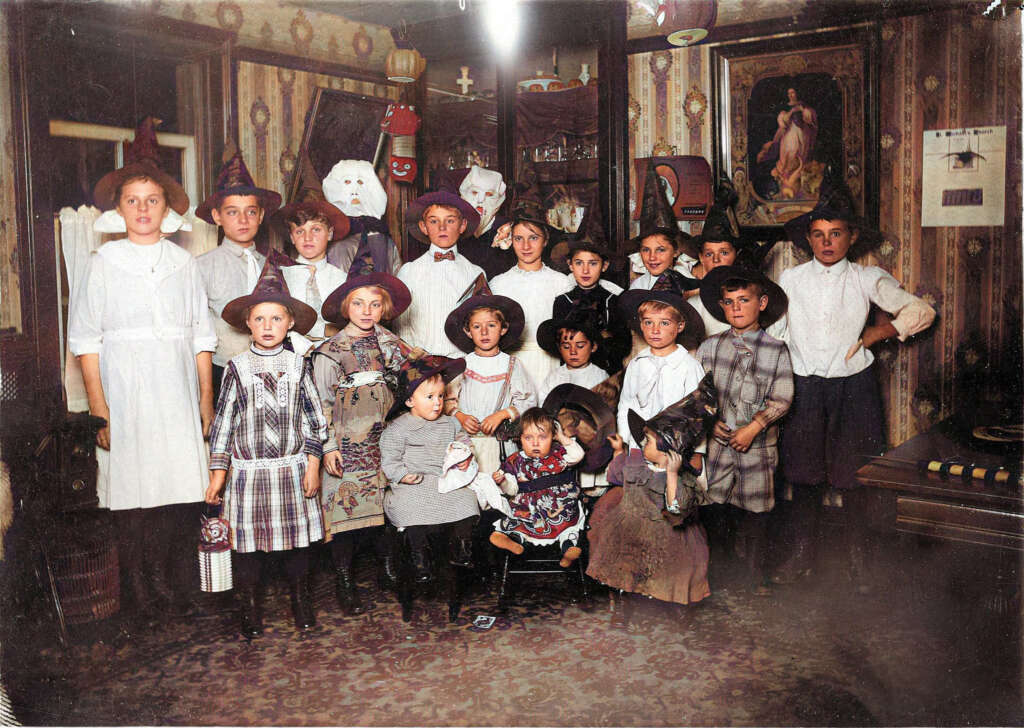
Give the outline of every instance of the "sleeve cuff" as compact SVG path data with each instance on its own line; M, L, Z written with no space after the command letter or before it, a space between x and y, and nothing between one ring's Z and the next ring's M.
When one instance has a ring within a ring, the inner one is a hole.
M318 458L322 458L324 450L323 446L318 440L307 438L304 442L303 452L307 455L311 455Z
M214 452L210 454L209 467L210 470L226 470L230 469L231 457L229 453Z

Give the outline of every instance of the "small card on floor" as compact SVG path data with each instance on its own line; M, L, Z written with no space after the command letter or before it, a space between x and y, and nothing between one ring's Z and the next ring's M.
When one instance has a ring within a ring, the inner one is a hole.
M478 615L473 622L473 627L480 630L489 630L494 624L496 620L496 617L485 615Z

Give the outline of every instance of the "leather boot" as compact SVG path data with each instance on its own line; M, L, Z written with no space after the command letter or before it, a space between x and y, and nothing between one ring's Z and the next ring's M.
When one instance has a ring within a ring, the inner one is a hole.
M335 589L339 607L345 612L349 614L356 615L362 614L365 610L357 591L353 576L349 568L335 568Z
M303 578L290 584L290 601L296 628L303 631L312 628L316 622L307 578Z
M415 582L423 584L431 581L433 577L431 571L429 560L425 551L413 549L411 553L411 559L414 573L413 576Z
M239 588L236 592L239 614L239 624L240 634L247 639L257 638L263 634L263 625L259 606L257 601L255 588L243 589Z
M383 591L395 591L398 587L399 581L397 564L393 555L389 554L382 557L378 563L378 569L377 576L379 588Z
M473 568L472 545L470 538L458 538L453 540L449 563L454 566L469 569Z

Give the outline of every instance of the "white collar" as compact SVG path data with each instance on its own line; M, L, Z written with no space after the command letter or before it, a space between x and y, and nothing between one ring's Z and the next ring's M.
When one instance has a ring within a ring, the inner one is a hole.
M300 265L307 266L314 266L318 272L323 271L328 263L326 256L314 262L307 259L300 255L296 260Z
M223 244L231 244L225 249L239 256L245 255L247 253L251 255L256 253L255 243L245 246L229 238L224 237Z
M438 247L434 244L430 244L429 248L428 253L433 254L445 254L450 251L454 253L457 259L459 256L458 245L457 243L446 249Z
M250 342L250 352L259 356L270 357L281 353L284 349L283 342L273 349L269 350L258 347L254 344Z
M838 276L844 274L849 268L850 264L848 258L844 258L830 266L823 265L816 257L811 260L812 270L818 275Z
M676 349L669 354L662 357L655 356L652 352L649 346L646 347L637 354L635 358L645 358L653 360L663 359L667 361L677 356L680 351L685 351L684 347L677 343L676 345Z

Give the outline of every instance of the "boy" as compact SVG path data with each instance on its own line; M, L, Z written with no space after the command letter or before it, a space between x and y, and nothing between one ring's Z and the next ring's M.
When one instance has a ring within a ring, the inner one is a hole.
M564 319L552 319L544 322L538 327L537 336L538 345L553 356L559 356L562 360L563 364L552 371L541 384L538 391L539 398L542 403L553 388L561 384L570 383L590 389L608 378L608 374L605 370L593 363L592 359L600 350L596 342L599 336L593 329L590 321L576 314Z
M786 297L780 288L761 273L735 266L717 266L702 279L700 296L706 310L728 323L729 329L704 341L698 349L697 357L704 369L712 374L718 394L718 417L708 447L708 495L722 513L720 521L736 523L736 552L746 557L754 594L768 595L766 566L768 518L774 506L774 473L778 458L778 421L789 409L793 396L793 373L788 350L784 343L768 335L764 329L785 313Z
M284 552L284 568L290 583L293 615L297 629L306 630L316 624L308 582L309 546L323 538L323 522L318 498L320 462L328 428L310 370L300 355L285 349L283 343L292 327L303 333L317 321L314 310L291 296L279 268L271 260L252 293L232 300L224 307L223 318L238 329L245 325L251 332L250 349L232 358L226 369L215 420L210 433L210 473L205 502L218 505L230 470L224 501L224 514L230 525L235 589L239 603L240 632L249 640L263 634L257 593L261 570L269 552Z
M409 233L418 239L429 241L430 247L424 254L402 266L397 275L412 293L412 304L395 322L395 333L412 346L420 347L434 355L459 356L458 348L445 336L444 322L462 295L484 271L459 254L456 243L479 225L479 216L474 208L461 198L447 191L426 193L412 202L407 212L407 219L415 221L415 225L410 224Z
M694 240L699 252L698 264L694 269L694 274L702 278L721 266L731 266L736 263L741 249L745 246L744 240L733 234L725 209L716 205L710 210L701 232ZM706 335L710 337L729 330L729 325L721 315L717 294L714 295L714 308L708 309L701 294L688 299L701 318L705 326ZM692 293L699 294L699 290Z
M829 486L840 489L854 530L863 518L855 473L866 457L883 452L885 445L883 411L870 346L894 335L902 341L930 326L936 314L928 304L904 290L897 280L880 268L850 262L884 238L855 215L848 191L827 173L818 204L812 212L786 223L788 238L813 255L813 260L783 272L778 282L789 298L785 339L789 347L795 378L795 396L780 445L784 476L794 487L792 508L797 539L792 557L772 579L786 584L811 570L813 542L824 493ZM867 589L859 573L862 563L861 540L854 538L850 546L850 567L861 592ZM866 326L872 304L896 316L890 323Z
M677 294L667 291L651 291L629 290L620 297L620 308L634 330L641 334L647 346L638 353L626 368L618 408L618 432L625 440L628 436L629 449L639 448L641 444L632 439L627 416L631 408L643 419L650 419L667 407L694 391L704 376L703 366L687 352L688 346L682 346L676 341L685 336L694 349L703 337L703 326L694 309ZM691 459L690 465L697 473L702 469L704 448L700 447Z
M406 361L399 375L396 402L389 415L394 417L381 436L381 467L390 484L384 499L384 511L390 523L408 533L415 577L418 582L431 581L432 575L427 556L427 540L430 535L439 532L445 535L449 543L448 560L451 565L470 568L472 564L470 541L479 510L476 496L467 487L441 493L438 487L447 448L455 440L469 446L468 438L455 418L443 414L446 384L465 370L465 360L428 355L420 359Z
M492 474L494 481L511 500L512 515L497 521L489 540L496 547L518 555L524 552L523 542L541 546L558 544L561 555L559 564L563 569L571 566L583 551L578 544L580 534L585 524L585 517L579 505L580 487L573 467L583 459L584 451L575 439L565 434L553 416L540 407L533 407L522 414L521 450L508 457L499 469Z
M321 314L322 304L331 293L346 282L346 273L327 261L326 253L329 242L346 237L349 229L348 217L332 204L321 200L309 200L288 205L279 210L274 219L280 229L287 234L297 252L296 265L284 268L284 276L295 297L312 307L317 313L317 320L306 336L311 342L318 343L337 332L332 324L328 331L328 323Z
M610 263L607 252L588 238L572 240L568 245L567 259L575 285L571 290L556 297L553 306L552 318L558 320L564 319L571 314L592 317L592 327L598 337L592 340L596 346L595 363L610 374L616 373L622 369L622 361L628 355L631 341L628 329L620 317L616 303L623 289L601 278L602 274L607 271Z
M220 316L227 302L253 291L267 258L255 248L255 238L266 213L273 213L281 205L281 196L273 191L256 187L240 153L236 151L220 170L214 191L196 210L196 217L222 228L223 236L221 244L216 248L199 256L197 262L207 295L210 315L217 335L217 347L213 355L213 383L215 396L219 391L224 369L232 357L248 349L249 337L228 325Z

